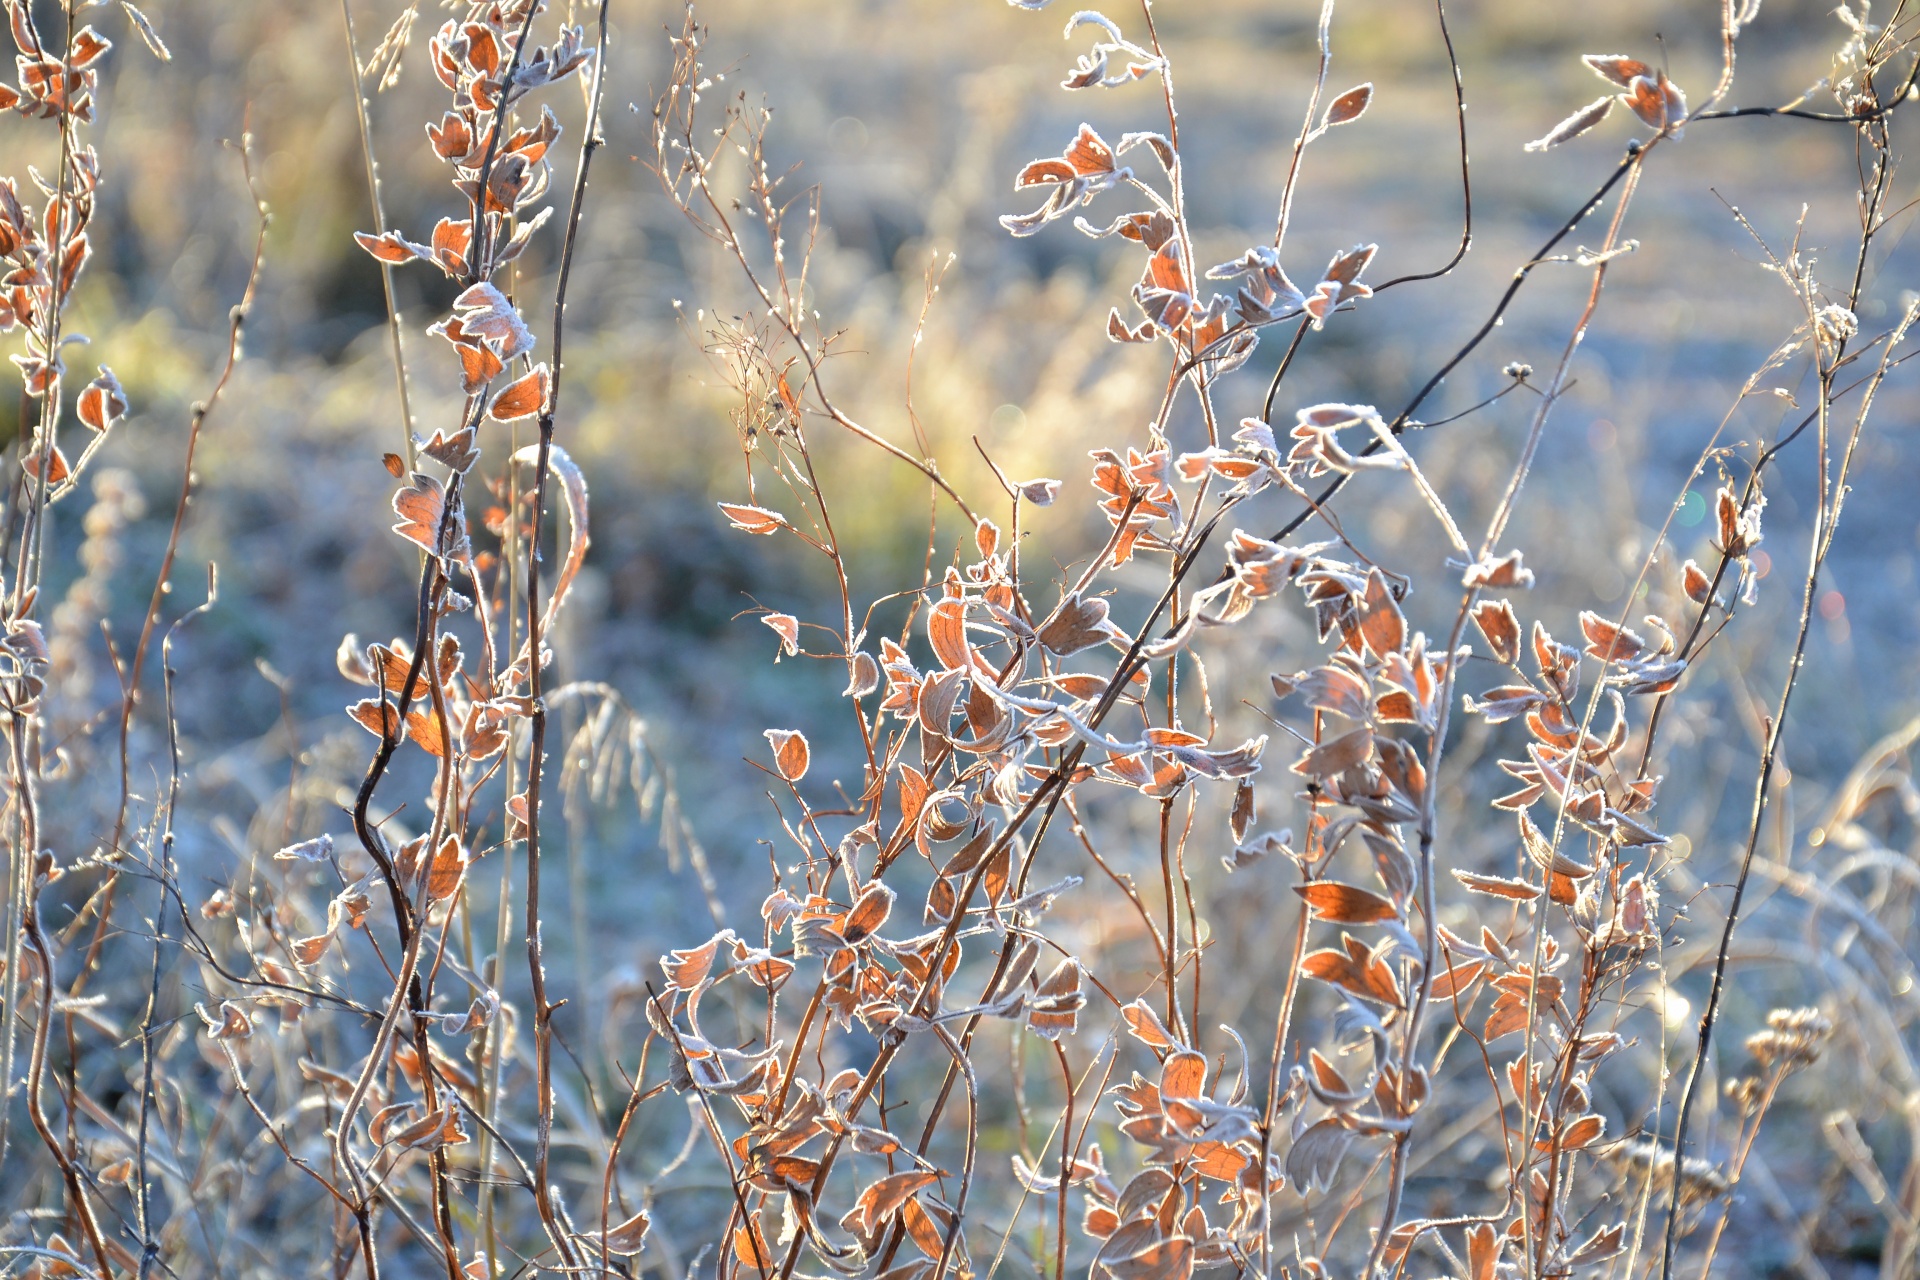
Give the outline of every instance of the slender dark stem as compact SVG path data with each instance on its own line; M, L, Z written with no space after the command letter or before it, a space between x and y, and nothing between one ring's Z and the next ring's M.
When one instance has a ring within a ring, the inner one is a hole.
M1451 35L1444 7L1445 0L1434 0L1440 30L1447 52L1454 89L1459 147L1460 175L1463 205L1463 227L1458 247L1446 263L1435 271L1397 276L1374 289L1377 294L1401 284L1430 280L1446 276L1463 260L1472 245L1473 209L1463 77Z
M535 1025L537 1116L534 1174L536 1204L566 1262L576 1262L560 1224L548 1173L553 1119L551 1004L548 999L540 924L540 825L547 714L543 697L542 610L539 603L542 560L539 545L550 478L555 418L559 408L564 370L564 324L567 295L593 154L603 142L599 132L609 0L602 0L599 10L598 47L583 140L562 249L553 314L554 365L549 399L538 419L539 436L532 527L526 565L529 652L528 675L532 708L526 794L527 891L524 907L525 933Z

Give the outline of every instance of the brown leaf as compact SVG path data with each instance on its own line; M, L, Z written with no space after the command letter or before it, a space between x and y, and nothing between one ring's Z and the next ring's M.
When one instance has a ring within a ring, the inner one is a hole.
M928 796L930 789L927 779L919 770L908 764L899 765L899 798L903 824L911 824L918 816Z
M958 598L949 597L941 600L930 611L928 619L928 636L932 649L944 668L953 670L969 668L971 650L965 634L965 602Z
M435 556L440 552L440 528L445 510L444 489L439 480L423 473L414 473L412 484L397 491L392 500L393 509L402 519L393 527L394 531Z
M1318 710L1331 711L1353 720L1365 720L1369 703L1369 688L1366 682L1344 667L1329 665L1315 668L1289 682L1292 686L1289 692L1298 691L1308 706ZM1275 675L1273 681L1277 693L1282 679Z
M876 880L863 890L841 925L841 935L848 944L857 944L874 934L887 919L895 899L894 890Z
M640 1211L625 1221L608 1229L602 1239L604 1246L608 1252L625 1256L637 1255L644 1246L644 1241L650 1227L650 1220L645 1211Z
M1469 589L1485 587L1495 589L1529 589L1534 585L1535 575L1523 565L1523 552L1517 549L1497 558L1484 559L1469 567L1463 575L1462 585Z
M767 1273L778 1264L757 1218L748 1219L747 1225L734 1230L731 1243L734 1255L741 1266L757 1273Z
M1578 137L1600 124L1611 111L1615 101L1614 96L1603 96L1557 123L1545 136L1525 144L1524 151L1535 152L1547 150Z
M863 651L855 651L849 662L849 683L842 693L843 697L861 698L870 695L879 688L881 677L879 665L871 655Z
M770 613L761 617L762 623L774 631L781 639L782 652L789 657L799 653L798 638L798 620L792 616L782 613Z
M1324 120L1324 127L1338 126L1356 120L1365 112L1373 96L1374 86L1370 81L1355 87L1341 94L1329 105Z
M1361 606L1360 627L1362 637L1368 649L1376 656L1382 658L1403 648L1407 637L1406 622L1379 568L1369 569L1364 599Z
M1532 901L1540 895L1540 889L1523 881L1469 872L1456 868L1452 873L1469 890L1498 897L1520 901Z
M1561 1144L1562 1150L1578 1150L1589 1146L1603 1135L1605 1128L1604 1118L1596 1114L1588 1114L1570 1124L1562 1134Z
M466 426L448 435L444 429L436 430L431 439L421 442L415 437L421 453L457 472L466 473L481 454L475 443L477 434L473 426ZM397 476L402 473L394 468L401 462L396 455L386 455L394 460L388 469Z
M1021 483L1018 487L1021 496L1028 502L1036 506L1050 507L1056 499L1061 487L1061 482L1053 479L1038 478Z
M1756 536L1749 537L1748 527L1749 521L1743 519L1740 504L1730 488L1721 487L1716 494L1716 510L1720 549L1731 558L1745 558L1760 539ZM1757 519L1751 522L1757 531Z
M210 1038L221 1040L246 1039L252 1035L253 1027L245 1012L233 1001L224 1001L219 1005L217 1015L208 1011L204 1005L196 1005L195 1010L209 1029Z
M1102 1265L1115 1280L1189 1280L1195 1268L1195 1249L1193 1240L1183 1235L1172 1235L1128 1256L1107 1258Z
M1205 1056L1190 1050L1181 1050L1171 1054L1163 1061L1160 1080L1161 1098L1192 1099L1203 1097L1207 1070Z
M1339 923L1367 923L1399 918L1399 911L1390 900L1358 887L1325 880L1293 886L1294 891L1309 904L1314 918Z
M763 734L773 746L775 752L776 768L782 778L792 783L797 783L806 775L810 760L810 750L806 739L800 731L780 730L766 730Z
M1574 859L1557 848L1532 821L1528 809L1524 807L1518 811L1518 823L1525 851L1534 865L1559 877L1580 878L1591 874L1593 868Z
M1473 620L1490 645L1494 659L1503 664L1510 665L1517 661L1521 650L1521 628L1509 602L1503 600L1487 600L1479 603L1473 611Z
M98 376L87 384L77 399L76 412L83 424L96 432L106 432L128 411L128 404L125 394L116 377L107 366L98 366Z
M1073 593L1065 598L1037 634L1040 641L1049 651L1061 656L1067 656L1109 641L1126 638L1120 628L1109 620L1109 606L1107 600L1101 597L1085 598Z
M1230 817L1230 830L1236 845L1245 841L1247 835L1257 818L1255 791L1251 778L1242 780L1236 790Z
M1468 1280L1495 1280L1500 1250L1499 1238L1492 1224L1481 1222L1473 1225L1467 1232Z
M46 482L50 487L59 485L70 476L71 470L67 458L57 445L46 450L48 462ZM41 448L36 446L27 450L20 460L25 473L37 480L41 477Z
M432 260L432 253L424 247L407 241L396 232L390 231L378 236L356 231L353 237L359 245L378 260L384 263L396 265L423 258Z
M1304 776L1319 778L1331 777L1369 760L1373 754L1373 733L1369 726L1363 726L1314 747L1292 766L1293 771Z
M938 1180L937 1173L924 1170L915 1170L887 1176L863 1190L857 1199L855 1207L862 1225L862 1234L870 1234L874 1228L900 1210L914 1193Z
M743 504L722 503L717 504L735 528L757 535L772 535L787 524L785 518L777 513L761 507Z
M1684 99L1660 71L1651 78L1645 75L1637 76L1629 83L1625 92L1619 95L1619 99L1650 129L1664 130L1670 126L1678 126L1684 117L1685 110Z
M1688 598L1697 604L1707 604L1712 595L1712 579L1694 560L1688 559L1683 566L1683 588Z
M318 963L330 945L333 936L331 931L296 940L291 945L290 950L300 965L310 967ZM336 904L333 909L337 915L338 908Z
M1589 1265L1607 1260L1619 1254L1624 1248L1626 1230L1625 1223L1617 1223L1597 1231L1573 1250L1567 1262L1575 1266Z
M1437 999L1450 999L1459 992L1463 992L1477 979L1487 966L1487 961L1475 960L1464 963L1438 966L1430 994Z
M930 1214L917 1197L910 1197L901 1206L901 1219L909 1237L917 1248L930 1260L938 1260L945 1248L945 1230L936 1225Z
M1390 968L1383 959L1351 936L1343 935L1344 950L1328 948L1311 953L1302 959L1302 972L1313 978L1339 986L1363 998L1396 1007L1404 1007L1404 1000Z
M1644 62L1622 55L1590 55L1582 55L1582 62L1603 78L1622 88L1629 87L1634 79L1651 76L1653 69Z
M1174 1043L1172 1037L1158 1016L1143 999L1137 999L1120 1010L1133 1035L1151 1048L1167 1048Z
M548 366L543 362L533 366L530 371L507 386L494 397L488 411L494 419L504 422L533 417L544 409L548 398L550 379Z
M1647 643L1643 638L1627 628L1615 625L1592 611L1583 611L1578 618L1588 642L1585 653L1604 662L1633 660L1647 650Z
M690 991L705 981L711 971L721 943L733 940L732 930L723 930L698 947L673 950L659 962L671 986L682 991Z
M1331 1185L1343 1157L1354 1139L1353 1131L1342 1126L1336 1118L1330 1117L1311 1126L1294 1141L1286 1159L1286 1174L1296 1189L1327 1190Z
M443 901L453 896L468 865L468 858L457 836L449 834L442 842L435 854L428 874L427 893L429 901Z

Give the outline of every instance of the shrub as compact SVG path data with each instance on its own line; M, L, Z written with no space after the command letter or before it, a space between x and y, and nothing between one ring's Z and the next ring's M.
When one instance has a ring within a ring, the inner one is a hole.
M1884 1061L1910 1062L1909 936L1895 920L1918 878L1879 810L1915 731L1882 742L1832 796L1811 841L1852 851L1826 885L1773 855L1790 709L1877 396L1907 357L1913 295L1865 325L1898 204L1893 128L1920 72L1904 7L1880 27L1849 6L1832 76L1790 107L1735 107L1735 57L1758 2L1723 7L1721 76L1690 96L1650 59L1587 55L1607 91L1526 147L1598 149L1624 125L1635 134L1481 313L1462 295L1442 353L1396 407L1295 397L1289 377L1359 314L1450 283L1475 239L1466 86L1444 7L1427 36L1452 72L1461 222L1457 251L1432 269L1388 275L1394 252L1365 238L1318 264L1288 241L1315 156L1364 131L1376 86L1337 87L1332 0L1319 11L1317 80L1289 144L1274 230L1209 264L1169 50L1148 4L1134 20L1073 14L1067 92L1149 86L1153 110L1115 140L1086 124L1015 174L1011 237L1094 236L1140 272L1093 324L1160 361L1161 388L1091 451L1031 477L974 440L988 485L921 429L911 374L945 270L936 258L906 351L906 411L894 429L857 419L835 387L846 349L813 276L826 211L769 156L772 113L703 65L709 36L688 9L650 125L663 197L732 272L683 322L729 393L743 468L713 520L821 566L827 593L790 613L755 605L777 656L845 670L841 699L764 730L768 883L707 868L681 797L711 784L676 773L618 689L557 674L554 637L589 558L589 488L568 441L567 306L607 95L608 3L576 26L529 0L473 5L419 40L447 100L426 141L459 197L431 228L387 226L364 98L354 102L377 222L354 239L381 267L406 444L386 457L397 534L417 564L410 637L337 647L366 758L341 835L286 796L281 847L203 892L176 850L183 780L173 645L221 604L170 601L204 425L234 374L266 247L267 206L219 381L189 419L181 493L135 642L114 652L118 794L95 817L61 746L99 703L81 659L141 500L107 458L131 395L108 368L72 392L66 314L93 247L101 165L85 138L107 40L68 9L59 33L8 0L21 75L5 106L58 133L56 169L0 186L0 247L25 394L5 528L9 896L4 1179L25 1207L0 1255L19 1274L792 1274L1101 1276L1708 1275L1725 1250L1764 1121L1786 1109L1884 1209L1888 1275L1913 1268L1914 1175L1895 1192L1850 1109L1809 1118L1782 1091L1870 1006ZM1837 270L1736 212L1791 316L1704 445L1616 608L1562 617L1528 600L1548 557L1515 541L1516 519L1646 186L1749 116L1825 130L1858 157L1858 232ZM556 821L579 829L621 781L695 859L709 912L649 974L563 991L547 969ZM1791 597L1792 637L1740 767L1751 797L1717 897L1689 866L1661 780L1702 662L1733 644L1765 595ZM1728 1007L1759 877L1848 920L1815 954L1846 975L1818 1007L1777 1007L1733 1050ZM870 583L845 532L874 498L844 462L848 443L910 477L929 503L916 579ZM1535 277L1557 270L1587 282L1548 357L1506 364L1488 395L1443 409ZM1427 445L1517 406L1526 432L1495 486L1436 473ZM95 496L76 580L57 609L43 605L53 513L87 479ZM453 302L408 353L395 270L441 273ZM408 361L458 368L459 413L415 434ZM416 38L409 6L356 76L390 83ZM1794 467L1804 561L1788 568L1771 497ZM1708 490L1709 551L1688 559L1676 525L1695 484ZM1750 400L1791 409L1768 438L1739 443L1726 427ZM514 264L550 240L551 297ZM602 1035L568 1039L567 1004L591 1003ZM1818 1271L1807 1227L1795 1219L1790 1264ZM1094 489L1091 527L1046 511L1080 502ZM147 18L123 4L131 29L167 56ZM50 830L101 850L64 859ZM1844 954L1864 938L1875 988Z

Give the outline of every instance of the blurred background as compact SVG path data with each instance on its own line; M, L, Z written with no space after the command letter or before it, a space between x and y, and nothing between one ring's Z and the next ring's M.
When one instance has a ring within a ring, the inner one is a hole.
M342 10L325 1L153 0L145 8L175 56L152 59L115 10L96 19L116 42L101 94L102 235L70 323L126 386L133 407L98 495L62 507L51 544L61 661L92 689L61 708L76 769L110 770L116 690L99 621L124 645L137 627L173 511L190 406L213 386L256 226L237 145L245 133L272 224L242 362L208 424L171 612L199 602L202 564L219 564L222 600L182 641L178 709L189 769L183 863L210 884L290 830L335 827L372 741L340 712L357 694L333 665L342 634L382 640L410 626L415 557L387 531L391 481L380 461L402 434L379 270L351 236L373 226ZM1076 565L1105 534L1081 481L1088 447L1141 442L1166 376L1160 349L1109 344L1103 324L1140 269L1133 246L1081 237L1065 221L1017 241L995 219L1035 203L1010 185L1025 160L1057 153L1083 118L1109 137L1163 125L1156 85L1068 96L1057 86L1086 39L1059 40L1065 8L1034 15L992 0L715 0L700 7L720 85L773 108L769 153L822 192L813 304L840 339L828 379L843 409L878 432L908 442L907 356L931 269L953 254L912 367L913 407L949 477L973 495L991 491L982 448L1010 475L1062 477L1064 498L1034 525L1027 565ZM607 681L645 718L653 801L671 785L678 815L619 793L572 811L566 907L578 927L552 957L561 981L648 972L665 947L698 942L696 845L722 893L759 888L779 822L754 769L770 725L814 732L817 775L858 768L831 735L844 668L789 658L750 612L762 606L832 623L825 563L728 529L714 501L745 499L736 396L704 347L710 317L744 310L736 268L678 218L652 173L651 109L683 11L677 3L615 0L606 117L571 285L562 440L593 492L593 546L557 647L564 676ZM1871 1274L1892 1212L1822 1124L1844 1104L1898 1200L1916 1118L1912 863L1833 872L1842 850L1813 844L1830 799L1872 745L1920 716L1916 395L1904 373L1882 395L1820 601L1764 857L1783 873L1755 879L1727 1019L1740 1034L1778 1003L1827 1001L1850 1048L1798 1081L1746 1186L1728 1274ZM1790 120L1703 122L1654 158L1623 232L1638 248L1618 261L1510 535L1540 577L1522 612L1569 636L1581 608L1617 615L1671 512L1646 607L1670 610L1680 561L1706 555L1719 462L1688 478L1715 433L1729 476L1793 414L1785 395L1737 400L1740 385L1803 319L1734 209L1783 257L1795 244L1838 298L1852 272L1857 157L1847 130ZM1470 101L1473 250L1448 280L1402 286L1311 336L1275 411L1332 399L1397 408L1482 320L1514 271L1605 176L1631 133L1623 115L1546 155L1521 148L1603 89L1577 55L1621 52L1659 64L1697 102L1720 68L1718 3L1456 1L1448 11ZM1310 150L1286 265L1304 283L1335 250L1377 241L1369 281L1438 268L1462 230L1451 78L1432 8L1415 0L1344 0L1334 21L1331 89L1373 81L1372 109ZM1770 483L1760 599L1693 676L1667 728L1660 828L1680 834L1672 886L1701 904L1671 959L1676 992L1690 992L1746 818L1762 718L1778 694L1808 542L1811 449L1800 445ZM1167 0L1155 12L1174 63L1199 260L1220 262L1269 237L1291 141L1313 80L1316 6L1303 0ZM863 600L918 583L926 549L929 497L913 472L815 429ZM421 129L444 98L423 54L440 9L427 4L393 85L368 99L388 224L417 239L460 206ZM1550 370L1586 295L1589 272L1551 263L1421 415L1438 420L1499 390L1510 360ZM1824 0L1770 0L1742 42L1733 104L1780 105L1816 88L1846 32ZM1485 524L1524 435L1533 400L1519 395L1411 444L1468 529ZM1204 644L1224 724L1256 733L1266 673L1311 666L1318 650L1299 611L1275 608ZM458 415L457 371L427 327L449 307L447 282L421 265L396 272L415 422L423 435ZM1427 513L1392 476L1358 481L1344 499L1349 534L1437 573L1447 553ZM1447 863L1480 868L1510 857L1511 827L1481 806L1499 733L1462 728ZM1220 932L1245 937L1290 900L1279 872L1230 882L1210 856L1197 873ZM1920 276L1905 214L1870 262L1864 330L1888 324ZM1885 798L1855 826L1857 847L1911 850L1917 803L1897 749ZM521 295L546 353L556 236L550 226L520 263ZM48 162L45 129L0 119L0 172ZM1231 419L1253 412L1283 344L1269 341L1224 394ZM560 96L555 203L570 185L583 106L571 86ZM350 0L362 60L401 14L399 0ZM1252 968L1220 996L1229 1009L1269 1003ZM1762 381L1812 404L1804 357ZM1454 601L1415 594L1409 612L1433 632ZM1270 495L1247 526L1268 533L1293 511ZM97 811L62 817L75 844L99 839ZM1691 1039L1686 999L1647 1024ZM105 537L85 523L87 501L121 520ZM1176 446L1197 447L1197 424L1176 417ZM0 397L0 436L17 430L17 405ZM1868 939L1835 940L1837 915ZM1600 242L1594 221L1564 247ZM1896 174L1894 208L1917 194Z

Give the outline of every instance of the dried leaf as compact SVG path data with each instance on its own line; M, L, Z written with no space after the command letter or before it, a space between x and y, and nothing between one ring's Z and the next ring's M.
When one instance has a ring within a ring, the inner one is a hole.
M761 507L743 504L723 503L717 504L735 528L757 535L772 535L787 524L785 518L777 513Z
M1285 1165L1287 1176L1296 1188L1325 1192L1331 1185L1339 1166L1355 1135L1332 1117L1312 1125L1295 1140L1288 1154Z
M1057 480L1041 478L1024 482L1017 486L1022 499L1036 506L1049 507L1055 501L1061 488L1061 482Z
M87 384L77 399L76 411L83 424L96 432L106 432L128 411L128 403L124 391L112 371L106 365L98 366L98 376Z
M1109 641L1125 639L1125 633L1108 619L1109 607L1107 600L1100 597L1084 598L1072 593L1063 600L1053 614L1037 632L1040 642L1050 651L1061 656L1067 656Z
M871 1234L876 1227L898 1212L914 1193L938 1180L936 1172L917 1170L887 1176L863 1190L856 1201L855 1207L862 1234Z
M393 527L394 531L431 554L438 555L440 551L440 528L445 512L444 486L437 479L423 473L414 473L412 484L397 491L392 500L393 509L402 519Z
M331 860L334 850L334 843L331 834L322 835L284 847L273 854L273 859L279 861L300 861L326 863Z
M1578 1150L1590 1146L1604 1134L1605 1128L1604 1118L1597 1114L1588 1114L1575 1121L1564 1130L1561 1140L1562 1150Z
M1485 600L1476 605L1472 616L1477 627L1488 642L1496 661L1509 665L1517 661L1521 650L1521 628L1509 602L1502 600Z
M549 392L550 378L548 366L543 362L533 366L529 372L509 384L493 398L488 412L495 420L506 422L533 417L545 408Z
M805 776L810 762L810 751L806 738L799 731L781 730L766 730L763 734L773 746L775 752L776 768L782 778L792 783L797 783Z
M1367 82L1348 90L1336 97L1327 109L1322 127L1333 127L1357 120L1365 112L1371 101L1374 90L1373 83Z
M1380 570L1377 566L1369 570L1360 616L1360 631L1367 648L1378 658L1399 652L1404 646L1407 636L1406 622Z
M1174 1043L1173 1038L1157 1015L1144 999L1137 999L1120 1010L1133 1035L1152 1048L1167 1048Z
M1683 567L1683 589L1688 598L1697 604L1705 605L1712 597L1712 578L1693 560L1688 558Z
M1369 923L1398 918L1400 913L1393 902L1362 888L1321 879L1308 884L1293 886L1295 892L1307 902L1315 918L1338 923Z
M1170 1054L1163 1060L1160 1081L1160 1091L1162 1098L1184 1099L1189 1100L1204 1096L1207 1068L1205 1055L1189 1050L1181 1050Z
M1614 105L1615 96L1609 95L1600 98L1577 111L1554 126L1545 136L1525 144L1524 151L1535 152L1547 150L1574 139L1595 127L1605 119Z
M929 640L935 655L948 671L969 669L971 649L966 637L965 602L958 598L949 597L941 600L930 611L927 624Z
M705 981L710 974L721 945L734 939L731 929L723 929L698 947L673 950L659 961L670 985L680 991L691 991Z
M1590 55L1582 55L1581 61L1601 77L1622 88L1629 87L1634 79L1651 76L1653 69L1645 63L1624 55Z
M761 617L760 621L771 629L780 637L782 652L787 656L794 656L800 652L798 642L798 620L792 616L782 613L771 613Z
M569 539L566 554L542 615L542 630L545 635L553 632L560 612L590 546L589 497L583 474L566 450L557 444L545 447L546 461L550 471L561 480L561 493L568 516ZM542 445L528 445L512 454L512 461L537 467L542 455Z
M895 899L894 890L876 880L869 883L847 914L840 928L841 935L849 945L858 944L874 934L887 919Z
M1453 874L1468 890L1517 901L1531 901L1540 896L1540 889L1523 881L1469 872L1455 868Z
M624 1256L631 1256L641 1252L651 1224L646 1211L641 1211L616 1226L609 1228L601 1240L608 1252Z
M1314 747L1292 766L1293 771L1304 776L1319 778L1331 777L1369 760L1373 754L1373 733L1370 726L1363 726Z
M390 231L378 236L362 232L354 232L354 238L359 245L380 262L392 265L404 264L417 259L433 260L433 254L427 247L407 241L396 232Z
M152 53L163 62L171 60L172 55L147 17L128 0L121 0L121 5L144 42Z

